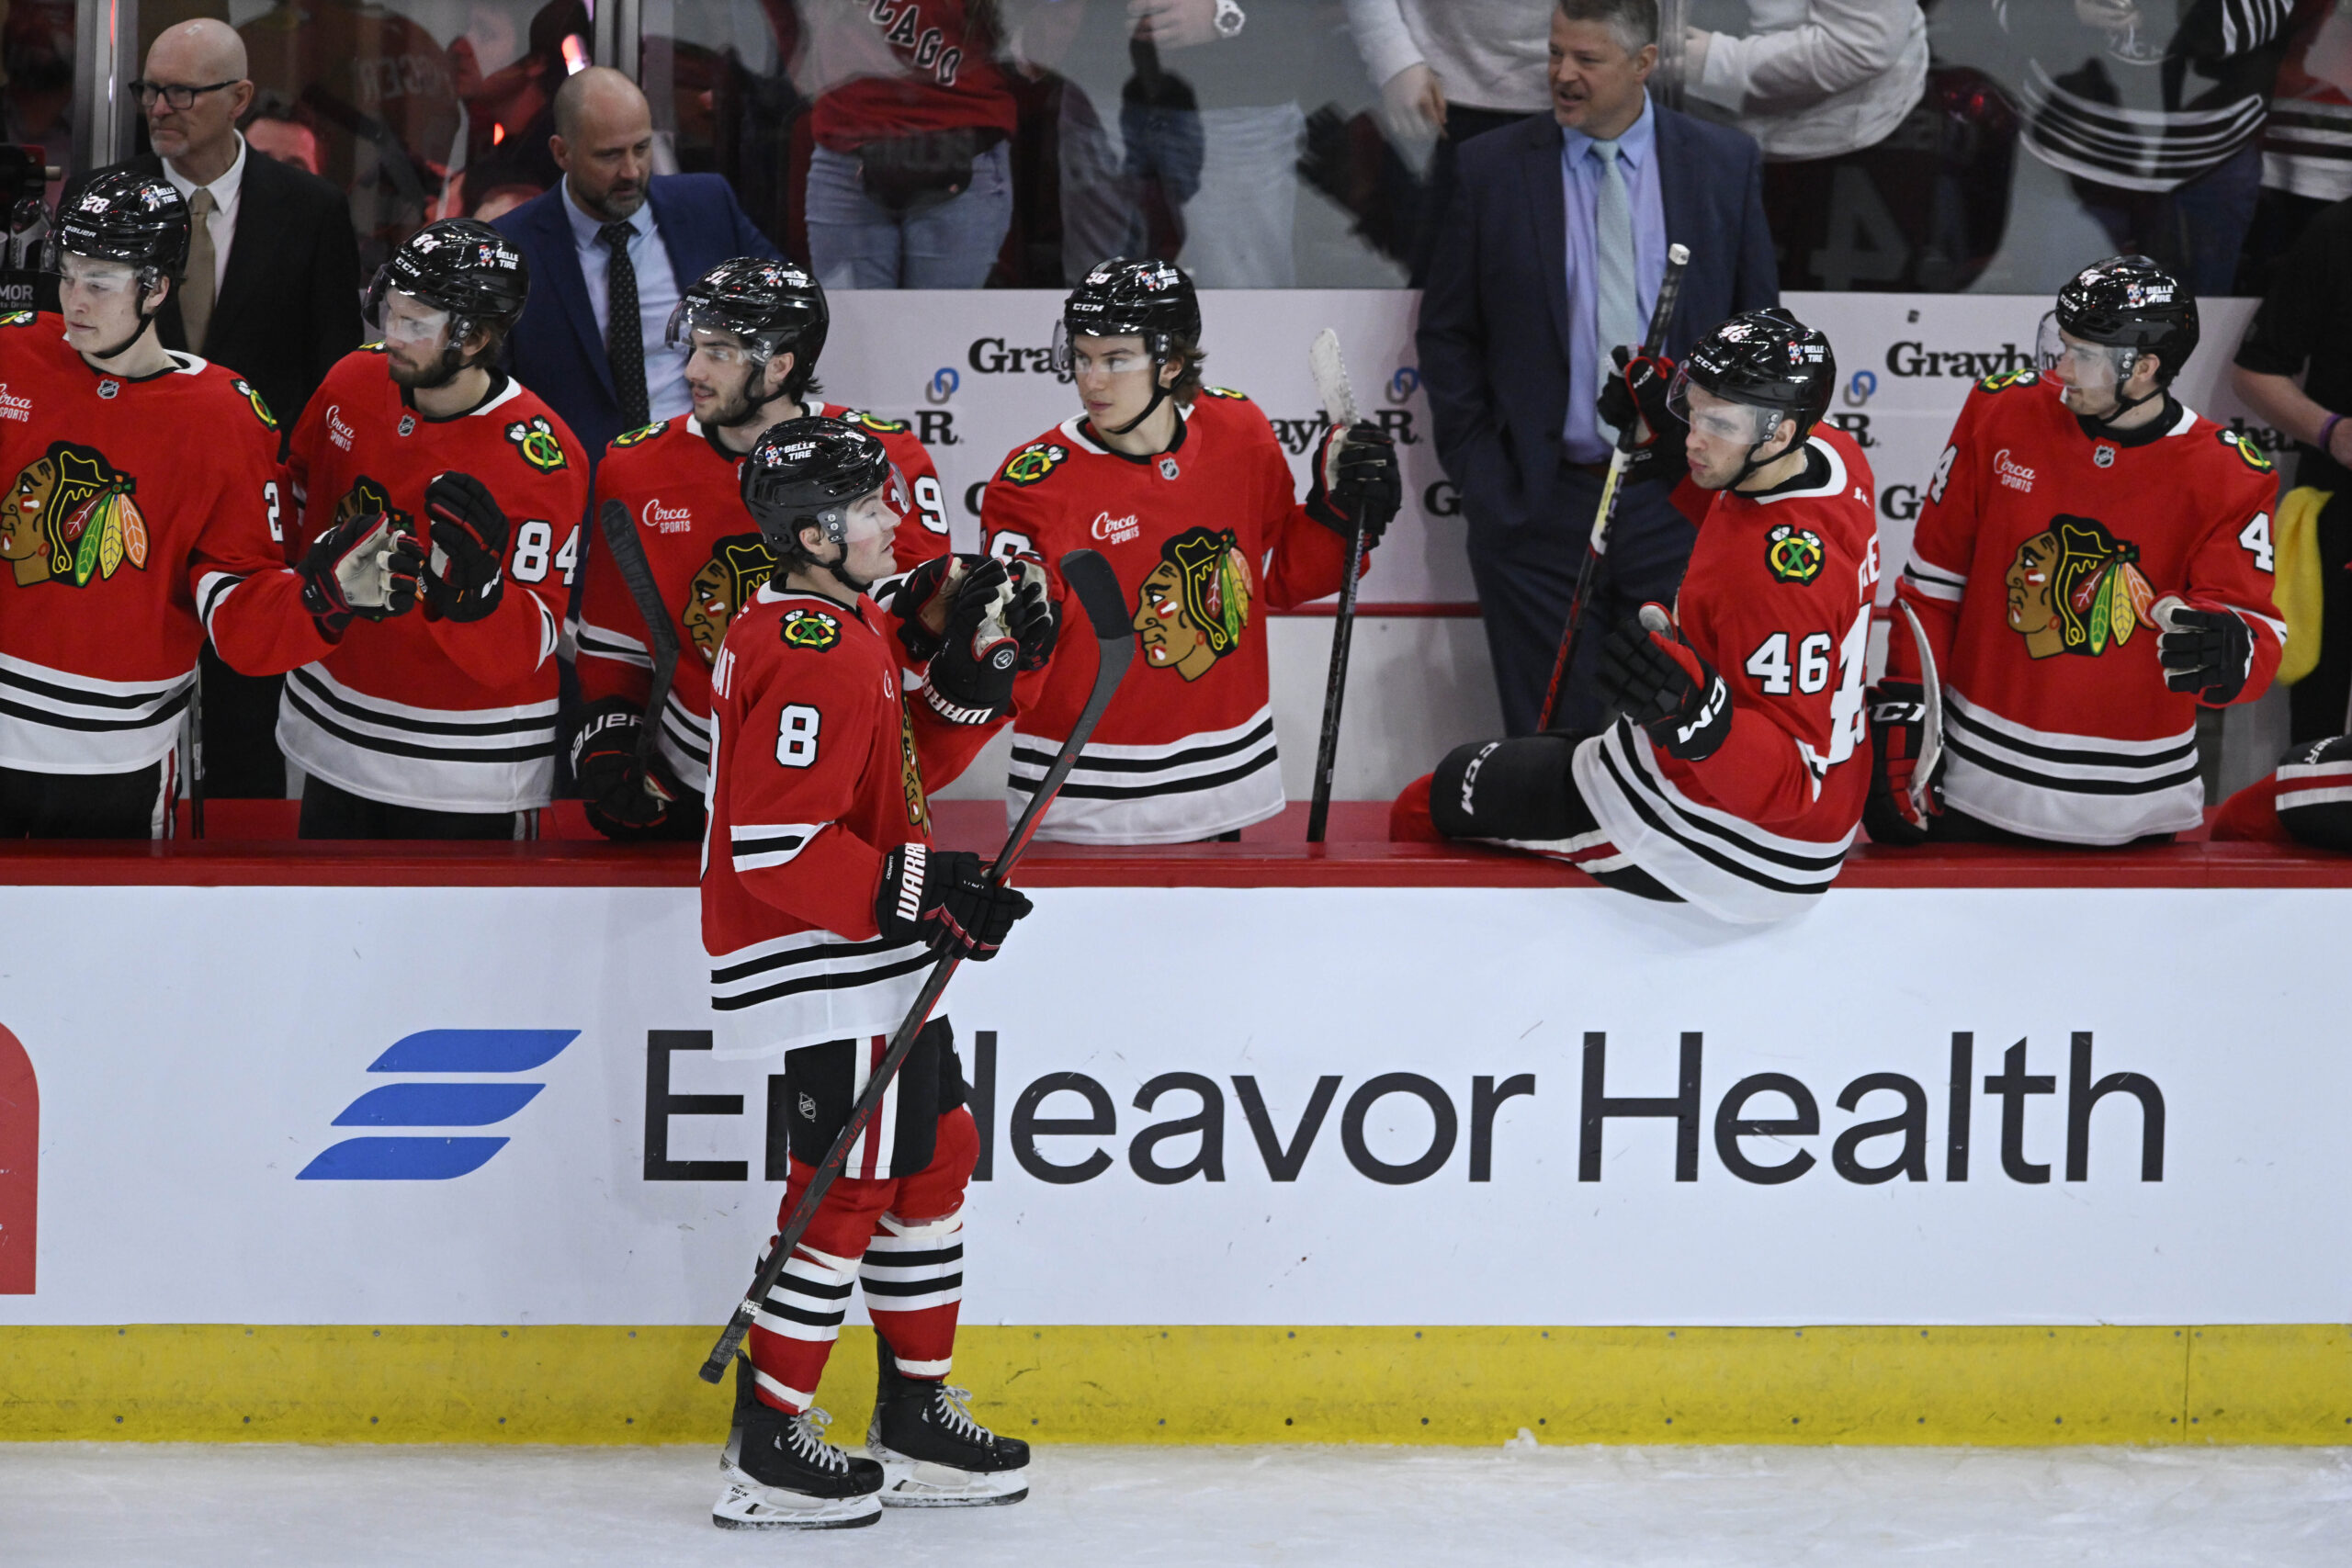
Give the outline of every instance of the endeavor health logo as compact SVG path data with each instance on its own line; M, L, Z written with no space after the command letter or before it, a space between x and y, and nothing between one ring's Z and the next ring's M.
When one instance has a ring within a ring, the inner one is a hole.
M440 1029L403 1036L368 1066L370 1074L428 1075L498 1075L496 1079L405 1081L383 1084L361 1094L332 1122L334 1127L422 1129L481 1128L503 1123L522 1111L546 1085L514 1080L514 1076L535 1071L556 1058L582 1032L574 1030L488 1030ZM297 1180L448 1180L481 1168L510 1139L506 1137L412 1132L350 1136L325 1148L298 1174Z

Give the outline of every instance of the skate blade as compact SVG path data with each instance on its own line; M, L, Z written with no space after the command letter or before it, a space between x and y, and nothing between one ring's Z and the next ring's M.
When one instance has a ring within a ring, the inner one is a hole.
M1004 1506L1022 1501L1028 1494L1025 1468L990 1472L967 1471L910 1460L868 1442L868 1455L884 1465L884 1485L878 1498L885 1507L944 1508Z
M833 1529L859 1528L877 1522L881 1506L873 1493L848 1498L817 1498L763 1486L747 1480L731 1481L712 1509L712 1524L725 1530Z

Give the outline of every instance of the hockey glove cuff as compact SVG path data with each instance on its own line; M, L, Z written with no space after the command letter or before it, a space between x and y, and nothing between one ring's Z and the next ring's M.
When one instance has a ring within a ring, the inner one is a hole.
M1016 669L1024 673L1043 669L1050 660L1058 639L1059 612L1050 594L1046 575L1042 566L1028 558L1017 558L1010 564L1014 581L1012 597L1005 611L1005 623L1020 649Z
M1923 686L1915 682L1885 681L1871 689L1866 702L1873 744L1872 779L1865 802L1864 823L1874 843L1913 847L1927 840L1930 826L1914 803L1915 767L1925 747L1927 714ZM1936 779L1926 781L1930 812L1940 810L1940 792Z
M963 574L955 585L943 635L943 647L926 667L925 699L937 715L956 724L987 724L1001 716L1009 709L1022 649L1004 620L1015 591L1004 562L989 558Z
M427 486L426 502L433 556L423 587L428 612L457 622L472 622L485 618L496 609L503 596L502 559L509 536L508 521L485 486L471 475L447 471L435 477Z
M1596 405L1600 421L1614 430L1634 429L1635 439L1626 470L1626 479L1676 480L1688 470L1684 449L1687 426L1668 408L1668 394L1676 368L1674 361L1662 355L1638 355L1622 344L1611 351L1614 371L1605 381Z
M645 720L627 699L611 696L590 705L572 744L571 761L591 823L611 839L637 838L662 826L683 791L658 765L650 768L639 761L639 750Z
M417 601L423 567L422 547L409 531L409 520L401 513L368 513L349 519L321 535L295 569L303 581L302 601L306 609L337 636L354 616L378 621L405 614Z
M898 636L911 668L922 669L941 650L948 610L954 596L951 571L957 578L987 561L983 555L944 555L920 564L899 579L886 606L899 622Z
M1032 911L1032 902L1017 889L990 883L983 857L969 852L936 850L922 843L908 843L892 850L886 858L875 906L879 934L890 941L923 940L933 951L983 962L994 956L1013 924Z
M2193 694L2205 705L2220 707L2236 700L2250 677L2254 649L2253 631L2240 616L2229 611L2206 611L2177 605L2168 610L2162 603L2156 608L2163 630L2157 649L2168 690Z
M1654 743L1670 755L1686 761L1704 761L1720 748L1730 734L1733 712L1727 686L1719 674L1683 642L1663 605L1645 605L1639 621L1624 622L1610 635L1602 649L1599 684L1604 699L1646 730Z
M1317 521L1346 538L1360 521L1364 528L1366 548L1376 546L1402 503L1402 483L1394 442L1374 421L1360 421L1345 429L1328 426L1317 446L1306 511Z

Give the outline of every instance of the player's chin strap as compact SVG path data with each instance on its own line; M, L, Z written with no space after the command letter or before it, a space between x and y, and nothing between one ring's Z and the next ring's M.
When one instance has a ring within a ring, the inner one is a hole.
M2159 383L2151 392L2137 398L2124 399L2119 395L2114 408L2103 415L2076 414L2076 418L2087 434L2095 438L2120 439L2135 434L2139 427L2130 430L2118 429L2115 423L2149 402L2167 397L2168 388Z
M138 323L132 333L114 348L91 354L88 357L102 361L111 361L125 354L144 336L160 313L160 304L152 310L146 308L142 302L153 285L150 283L141 287L141 293L142 303L138 313Z
M1153 395L1143 411L1126 423L1108 431L1108 434L1124 435L1133 431L1151 416L1170 396L1170 389L1159 379L1159 373L1169 361L1168 345L1165 340L1153 355Z
M1802 431L1783 447L1770 457L1759 457L1757 454L1773 438L1770 434L1750 446L1746 461L1725 489L1736 493L1747 479L1763 468L1799 449L1811 431ZM1775 419L1775 431L1781 420ZM1782 413L1781 418L1790 417Z

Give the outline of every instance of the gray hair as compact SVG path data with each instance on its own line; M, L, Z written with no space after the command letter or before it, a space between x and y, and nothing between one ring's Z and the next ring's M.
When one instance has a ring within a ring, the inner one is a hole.
M1556 0L1559 15L1573 22L1600 22L1609 27L1628 55L1634 54L1657 41L1659 27L1657 0Z

